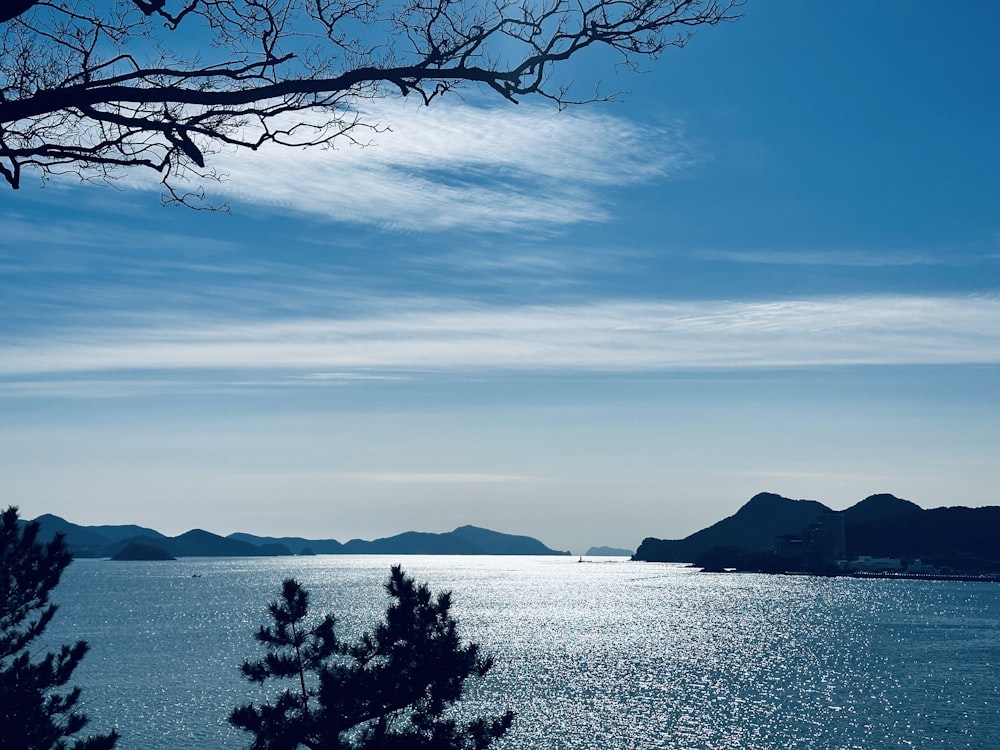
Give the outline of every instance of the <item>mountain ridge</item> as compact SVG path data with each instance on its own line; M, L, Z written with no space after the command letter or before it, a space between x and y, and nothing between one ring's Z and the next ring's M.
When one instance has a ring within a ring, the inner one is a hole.
M533 537L508 534L468 525L443 533L409 531L389 537L372 540L352 539L344 545L334 539L310 539L302 537L262 537L238 531L225 537L197 528L174 537L169 537L153 529L132 525L81 526L53 514L43 514L34 519L40 526L40 539L47 541L57 533L62 533L72 553L78 557L113 557L131 544L146 548L158 548L173 557L233 557L282 556L302 554L449 554L490 555L570 555L568 551L553 550Z
M769 492L762 492L755 495L734 514L682 539L672 540L649 537L643 540L633 557L637 560L668 562L693 562L706 551L715 547L734 547L750 551L765 551L774 544L774 539L783 535L796 534L811 523L823 512L831 512L823 503L807 500L794 500Z
M822 527L831 516L839 516L843 523L842 554L845 560L854 560L863 557L921 561L942 569L957 572L1000 572L1000 506L973 508L958 506L924 509L912 502L887 493L873 494L842 511L834 511L818 501L796 500L765 492L755 495L734 514L708 527L681 539L645 538L634 556L634 560L654 562L682 562L715 569L731 567L775 572L803 569L791 567L796 556L808 553L809 539L823 534Z

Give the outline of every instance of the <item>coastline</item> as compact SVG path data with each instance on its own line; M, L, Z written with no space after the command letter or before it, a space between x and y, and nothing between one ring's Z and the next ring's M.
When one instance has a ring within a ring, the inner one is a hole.
M867 579L892 579L915 580L942 581L981 582L1000 583L1000 574L959 574L904 572L868 572L856 571L851 573L841 574L847 577Z

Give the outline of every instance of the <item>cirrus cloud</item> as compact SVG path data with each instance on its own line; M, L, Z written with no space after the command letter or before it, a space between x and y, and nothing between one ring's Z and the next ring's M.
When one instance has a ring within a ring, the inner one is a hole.
M868 296L769 301L607 301L580 305L500 307L474 306L444 308L439 302L396 307L392 312L345 318L310 318L276 321L191 321L186 325L172 324L76 330L35 337L0 347L0 376L19 378L72 374L171 371L195 378L198 372L284 372L287 384L323 382L324 373L339 373L333 380L344 383L344 373L378 374L504 371L647 372L693 369L766 368L935 364L1000 364L1000 297Z
M216 154L212 162L228 179L213 190L240 200L290 209L331 220L388 225L409 230L448 230L457 228L497 231L608 220L609 216L600 193L603 188L643 181L681 170L696 158L676 125L641 125L590 107L565 111L534 105L479 108L465 103L442 101L426 108L407 101L370 102L360 117L381 127L357 138L369 141L330 149L266 146L255 152L243 151Z

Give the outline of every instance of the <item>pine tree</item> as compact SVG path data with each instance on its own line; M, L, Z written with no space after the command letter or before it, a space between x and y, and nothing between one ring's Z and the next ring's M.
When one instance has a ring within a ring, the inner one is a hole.
M0 747L21 750L110 750L119 738L116 732L84 739L73 737L87 725L87 717L77 710L81 689L74 688L61 692L89 648L84 641L62 646L58 653L47 653L40 659L33 658L28 646L44 632L58 609L48 598L72 558L61 534L46 544L38 540L38 523L19 524L17 507L9 507L3 513L0 522Z
M242 664L244 677L259 684L271 679L290 679L292 686L269 703L244 705L231 712L230 724L253 734L252 750L292 750L303 746L312 750L388 750L393 749L484 750L507 732L513 720L513 711L491 718L477 718L464 723L454 719L450 709L461 699L468 677L483 678L492 666L492 660L481 654L478 644L462 642L452 615L450 593L432 595L426 584L418 585L396 565L385 587L391 599L384 621L352 642L340 641L335 630L336 620L330 614L308 625L308 593L295 579L284 580L280 599L268 605L272 624L261 627L255 638L268 650L263 659Z

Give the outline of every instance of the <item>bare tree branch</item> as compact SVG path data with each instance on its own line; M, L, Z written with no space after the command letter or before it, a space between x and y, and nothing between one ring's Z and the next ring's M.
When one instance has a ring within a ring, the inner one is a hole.
M19 188L26 171L44 176L71 173L88 180L112 180L134 166L158 172L168 200L189 203L192 195L172 187L171 179L215 179L208 158L221 147L257 149L267 143L301 146L326 145L358 128L373 127L357 115L364 100L415 93L425 104L461 85L479 85L514 103L526 96L542 96L562 106L602 97L571 98L569 88L556 79L561 64L595 46L613 50L627 67L686 43L697 27L733 20L741 0L432 0L108 0L99 4L89 0L16 0L0 9L0 174L12 189Z

